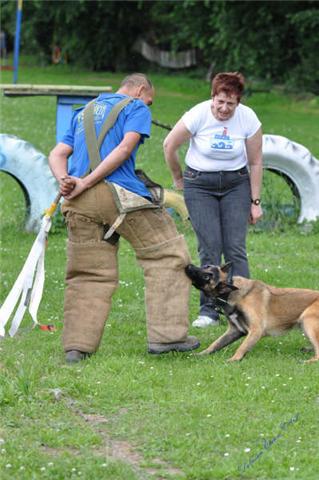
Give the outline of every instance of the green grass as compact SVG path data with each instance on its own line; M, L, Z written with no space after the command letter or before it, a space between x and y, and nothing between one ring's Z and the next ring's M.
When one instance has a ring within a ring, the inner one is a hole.
M133 252L125 241L121 240L120 255L120 286L114 297L113 306L99 352L82 365L65 366L61 343L66 233L58 228L50 234L46 257L46 286L39 313L40 322L54 324L58 330L50 333L30 328L31 320L28 314L17 336L0 341L0 479L57 479L74 478L119 480L168 479L206 480L221 479L270 480L296 479L315 480L318 476L318 418L319 412L318 365L303 363L310 356L299 351L307 342L300 331L293 331L281 338L263 338L239 365L226 363L238 345L231 346L213 356L204 358L189 354L172 354L156 357L146 354L146 340L143 275L136 264ZM319 289L319 253L318 230L308 234L303 230L293 226L269 231L249 232L247 244L252 276L274 285ZM22 230L25 208L23 194L14 180L2 173L0 177L1 195L1 301L5 298L23 265L35 237ZM266 127L264 132L284 135L303 144L319 158L318 126L319 112L313 105L272 93L254 95L247 100L256 110ZM37 148L47 154L55 142L55 100L51 98L1 98L1 114L2 130L32 142ZM184 110L206 96L207 84L190 78L153 75L158 94L153 109L153 116L164 123L173 123ZM121 76L50 68L21 68L19 82L30 83L116 84ZM171 187L171 179L164 164L161 144L166 132L153 126L153 138L143 147L138 165L166 187ZM189 331L200 338L204 348L227 328L224 322L220 327ZM196 244L192 228L177 221L179 230L185 234L193 259L197 263ZM197 314L198 293L193 289L191 299L191 319Z

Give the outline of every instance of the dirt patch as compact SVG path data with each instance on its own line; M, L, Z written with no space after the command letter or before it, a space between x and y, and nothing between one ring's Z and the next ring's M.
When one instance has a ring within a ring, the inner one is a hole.
M77 404L74 400L67 398L65 402L68 408L75 414L79 416L90 425L92 429L102 437L104 446L93 450L92 453L99 456L103 456L107 459L117 460L130 465L137 475L140 480L151 478L154 480L162 480L168 476L178 475L183 476L183 472L179 469L174 467L164 460L156 458L151 461L159 468L155 467L151 468L143 466L145 460L142 454L137 451L136 447L127 441L114 439L108 432L106 427L110 420L106 417L100 414L91 413L87 414L81 411ZM121 409L118 414L127 413L127 409ZM165 475L165 477L161 476L158 471L160 469ZM59 449L50 449L54 451Z

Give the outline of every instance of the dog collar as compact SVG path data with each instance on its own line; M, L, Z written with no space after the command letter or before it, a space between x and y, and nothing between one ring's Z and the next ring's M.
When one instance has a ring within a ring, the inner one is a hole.
M216 300L216 306L215 308L221 313L225 313L226 315L230 315L235 309L235 307L229 304L228 301L221 297L217 297Z

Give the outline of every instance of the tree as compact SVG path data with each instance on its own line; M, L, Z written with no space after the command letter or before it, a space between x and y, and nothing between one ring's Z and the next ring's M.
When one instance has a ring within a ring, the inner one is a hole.
M61 0L31 0L24 2L22 48L26 52L40 52L43 58L50 62L53 45L58 44L68 56L70 62L78 63L95 70L137 70L146 65L141 56L134 51L134 42L141 37L160 49L177 51L196 48L199 67L207 68L212 64L215 71L240 71L247 77L287 83L296 87L305 87L315 93L319 93L318 76L319 59L318 50L319 3L315 1L249 1L219 0L147 1ZM15 27L15 2L2 0L2 23L13 36Z

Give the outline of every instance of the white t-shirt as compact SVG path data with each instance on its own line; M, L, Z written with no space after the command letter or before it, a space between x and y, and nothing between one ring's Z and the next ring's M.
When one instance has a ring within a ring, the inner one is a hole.
M245 139L252 137L260 127L261 123L253 110L246 106L239 103L233 115L230 119L223 121L217 120L214 116L211 110L211 106L212 100L207 100L193 107L182 116L182 120L187 128L192 134L185 160L186 164L192 168L199 171L218 171L237 170L247 165L247 157L245 143Z

